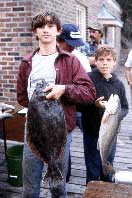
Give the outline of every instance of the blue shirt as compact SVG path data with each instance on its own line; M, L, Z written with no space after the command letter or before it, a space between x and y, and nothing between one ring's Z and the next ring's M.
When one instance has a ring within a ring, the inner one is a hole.
M79 48L82 53L89 57L90 56L94 56L96 52L98 45L94 43L96 42L93 41L88 41L90 42L86 42L84 46L82 46Z

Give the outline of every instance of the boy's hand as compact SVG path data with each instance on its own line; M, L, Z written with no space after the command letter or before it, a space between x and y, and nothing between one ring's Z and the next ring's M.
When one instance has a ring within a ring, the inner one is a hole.
M44 92L51 91L46 97L48 99L58 99L62 96L65 91L65 85L51 85L47 86L44 90Z
M103 97L99 97L95 102L95 105L99 108L105 108L105 105L107 101L102 100L104 99L104 96L101 96Z

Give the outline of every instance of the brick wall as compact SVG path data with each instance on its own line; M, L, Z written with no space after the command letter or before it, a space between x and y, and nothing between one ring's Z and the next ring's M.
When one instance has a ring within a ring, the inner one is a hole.
M98 0L94 1L89 1L88 8L88 21L89 19L88 23L89 21L88 25L90 25L92 23L97 21L97 14L99 10L100 6L100 5L103 3L99 1L101 0Z
M26 0L20 1L6 1L2 0L1 2L0 0L0 71L1 69L0 76L0 101L15 101L16 99L16 77L18 70L19 64L22 57L32 46L32 40L30 28L31 14L31 2Z
M46 1L44 0L32 0L33 4L33 15L36 15L37 12L42 12L47 10L55 12L61 20L62 23L75 23L76 19L75 17L76 12L75 8L76 4L76 0L69 0L71 1L63 0L53 0L55 1L51 0Z

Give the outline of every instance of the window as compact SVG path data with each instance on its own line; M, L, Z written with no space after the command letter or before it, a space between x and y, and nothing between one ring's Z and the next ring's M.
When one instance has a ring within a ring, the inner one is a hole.
M104 38L106 42L114 47L115 47L115 27L113 26L106 26L105 29L105 33Z
M85 7L82 6L78 4L77 6L76 4L76 24L79 26L83 40L86 41L86 11Z

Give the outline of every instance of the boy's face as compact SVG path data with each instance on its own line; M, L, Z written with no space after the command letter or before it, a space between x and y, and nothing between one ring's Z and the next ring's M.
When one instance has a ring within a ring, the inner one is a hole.
M57 30L57 28L56 24L47 23L47 24L41 27L36 29L34 32L36 37L38 37L39 42L43 44L46 44L56 42L56 36L60 34L60 32L61 31Z
M97 67L97 68L104 77L110 74L111 74L111 73L116 62L115 61L111 54L104 56L103 55L98 57L98 58L95 63Z

